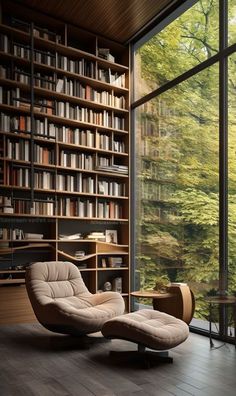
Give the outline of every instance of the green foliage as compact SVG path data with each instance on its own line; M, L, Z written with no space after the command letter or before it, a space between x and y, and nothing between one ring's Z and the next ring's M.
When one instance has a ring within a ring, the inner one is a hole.
M219 65L215 64L172 89L153 99L138 110L137 118L142 132L141 146L144 141L146 146L139 164L140 173L137 195L139 199L137 226L137 266L142 287L149 289L154 287L156 276L168 275L171 281L181 281L188 282L193 290L197 299L196 317L206 318L208 308L203 298L210 289L218 290L219 264L219 116ZM202 0L146 43L137 51L138 69L138 77L143 83L138 85L140 95L146 93L170 80L215 54L219 49L218 30L218 0ZM229 134L228 142L229 188L229 209L228 228L229 250L229 293L236 292L236 120L236 54L229 57ZM236 6L229 5L229 38L231 45L236 39L236 27L235 22Z

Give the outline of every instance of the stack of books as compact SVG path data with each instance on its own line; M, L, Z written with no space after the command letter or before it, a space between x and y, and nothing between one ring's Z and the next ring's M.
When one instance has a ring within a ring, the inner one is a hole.
M44 235L45 234L33 233L24 233L24 239L30 240L33 239L43 239Z
M128 166L122 165L118 165L114 164L112 165L98 165L96 168L96 170L100 170L101 171L117 173L128 174Z
M109 267L114 268L119 268L125 266L123 265L123 261L122 257L108 257L108 263Z
M104 232L91 232L83 239L94 240L105 241L105 236Z
M14 213L14 208L13 210L12 202L10 197L1 196L0 199L0 212L2 213L6 213L10 214Z
M75 240L82 239L81 234L82 233L76 233L74 234L67 235L63 234L59 234L59 240Z
M98 51L98 56L102 58L111 62L115 62L115 60L114 56L110 54L110 49L106 48L99 48Z

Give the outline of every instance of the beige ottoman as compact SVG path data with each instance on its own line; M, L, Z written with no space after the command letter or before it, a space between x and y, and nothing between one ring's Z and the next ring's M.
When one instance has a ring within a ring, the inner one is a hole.
M166 351L177 346L186 340L189 334L189 329L187 324L181 320L167 314L154 310L144 309L139 311L122 315L107 321L102 328L102 334L107 338L117 338L127 340L138 344L138 352L144 356L144 352L146 359L147 351L145 354L145 347L160 351ZM170 362L173 362L172 358L168 356L168 352L160 354L155 353L159 360Z

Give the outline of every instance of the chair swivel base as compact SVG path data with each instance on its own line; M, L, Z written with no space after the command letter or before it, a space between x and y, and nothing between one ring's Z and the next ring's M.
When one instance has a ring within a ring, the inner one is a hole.
M156 351L146 350L144 346L142 345L138 345L138 350L134 351L110 351L110 357L116 359L116 361L124 362L125 361L135 361L139 364L140 364L146 368L149 368L161 363L173 363L173 358L169 356L168 351Z

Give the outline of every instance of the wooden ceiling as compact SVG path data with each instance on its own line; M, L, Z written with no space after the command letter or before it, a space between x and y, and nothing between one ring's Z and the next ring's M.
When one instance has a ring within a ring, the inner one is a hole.
M23 4L64 21L74 24L99 35L106 37L123 44L130 40L138 32L162 11L166 7L171 4L174 0L17 0L18 3Z

